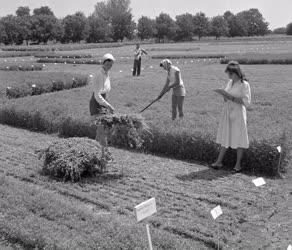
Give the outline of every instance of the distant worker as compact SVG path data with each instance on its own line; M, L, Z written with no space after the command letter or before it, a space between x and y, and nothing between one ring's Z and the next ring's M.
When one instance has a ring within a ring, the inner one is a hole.
M158 99L171 89L173 89L172 100L172 120L175 120L177 116L177 109L178 111L180 119L184 117L183 108L184 100L186 93L185 87L182 79L180 69L172 64L172 63L169 59L165 59L160 63L160 67L167 71L167 77L165 85L160 94L158 98Z
M148 54L144 49L140 48L140 45L138 44L137 43L136 48L134 54L134 61L133 72L133 76L136 76L137 73L137 76L140 76L141 68L141 64L142 56L143 54L148 55Z
M241 69L238 62L232 60L228 65L225 71L227 73L230 80L224 90L222 89L214 90L218 93L223 96L224 102L224 106L217 134L217 138L216 142L221 145L221 149L217 161L210 166L218 170L223 167L222 161L228 148L237 149L237 160L233 172L239 172L242 170L241 161L243 156L244 150L249 147L249 141L247 127L247 123L246 106L250 105L251 99L251 93L250 86Z

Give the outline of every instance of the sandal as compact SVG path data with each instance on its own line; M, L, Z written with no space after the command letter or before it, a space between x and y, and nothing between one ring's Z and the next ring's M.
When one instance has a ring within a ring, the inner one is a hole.
M231 172L235 174L238 173L242 172L242 168L238 169L233 169Z
M209 167L215 169L215 170L219 170L219 169L223 168L223 164L219 165L218 165L213 164L209 165Z

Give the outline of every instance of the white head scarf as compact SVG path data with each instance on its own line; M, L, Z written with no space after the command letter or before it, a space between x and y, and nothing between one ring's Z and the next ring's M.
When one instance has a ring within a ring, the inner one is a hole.
M161 61L160 65L162 65L164 69L167 69L168 70L172 64L172 63L169 59L165 59Z

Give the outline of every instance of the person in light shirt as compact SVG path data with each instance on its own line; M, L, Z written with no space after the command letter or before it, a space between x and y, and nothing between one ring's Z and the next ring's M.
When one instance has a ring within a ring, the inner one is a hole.
M238 172L242 171L241 162L243 155L245 149L249 148L249 141L247 127L247 121L246 108L251 102L251 91L250 86L241 69L239 63L235 61L230 61L225 71L230 79L225 89L216 90L216 92L222 95L224 100L224 107L218 129L216 142L221 145L221 149L217 161L210 166L216 169L221 169L223 159L228 148L237 149L237 162L232 172Z
M108 99L108 95L111 89L111 86L109 72L112 67L114 63L115 59L111 54L105 54L103 58L103 63L101 68L98 73L93 75L90 80L92 88L92 94L89 105L90 111L91 116L106 114L115 112L113 106L109 103Z
M111 129L104 126L98 121L98 117L105 115L114 114L114 107L109 103L108 99L108 95L111 89L111 86L109 72L112 67L114 63L115 59L112 54L105 54L103 57L103 63L101 68L98 73L90 76L90 82L92 93L91 98L89 104L89 109L93 124L96 126L96 140L101 144L102 150L102 170L106 169L107 162L111 160L112 156L108 150L108 138L111 132Z
M160 65L163 69L167 71L167 77L165 85L160 94L158 98L159 99L167 92L171 89L173 89L172 100L172 120L175 120L177 117L177 110L179 114L180 119L184 117L183 108L184 100L186 93L185 87L181 76L181 72L179 68L171 64L173 63L168 59L165 59L161 61Z
M148 54L144 49L140 48L140 45L138 44L137 43L136 48L134 54L134 61L133 72L133 76L136 76L136 73L138 77L139 76L141 71L141 66L142 56L143 54L148 55Z

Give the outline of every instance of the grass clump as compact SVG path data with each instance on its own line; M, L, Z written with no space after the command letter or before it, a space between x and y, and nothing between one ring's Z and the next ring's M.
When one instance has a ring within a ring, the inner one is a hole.
M61 178L65 181L71 181L76 182L81 180L84 175L92 175L97 172L102 165L101 160L101 149L100 145L96 141L88 139L82 138L71 138L67 139L59 140L55 142L47 148L39 151L38 153L40 159L43 159L43 165L42 169L44 174L52 176L52 177Z

